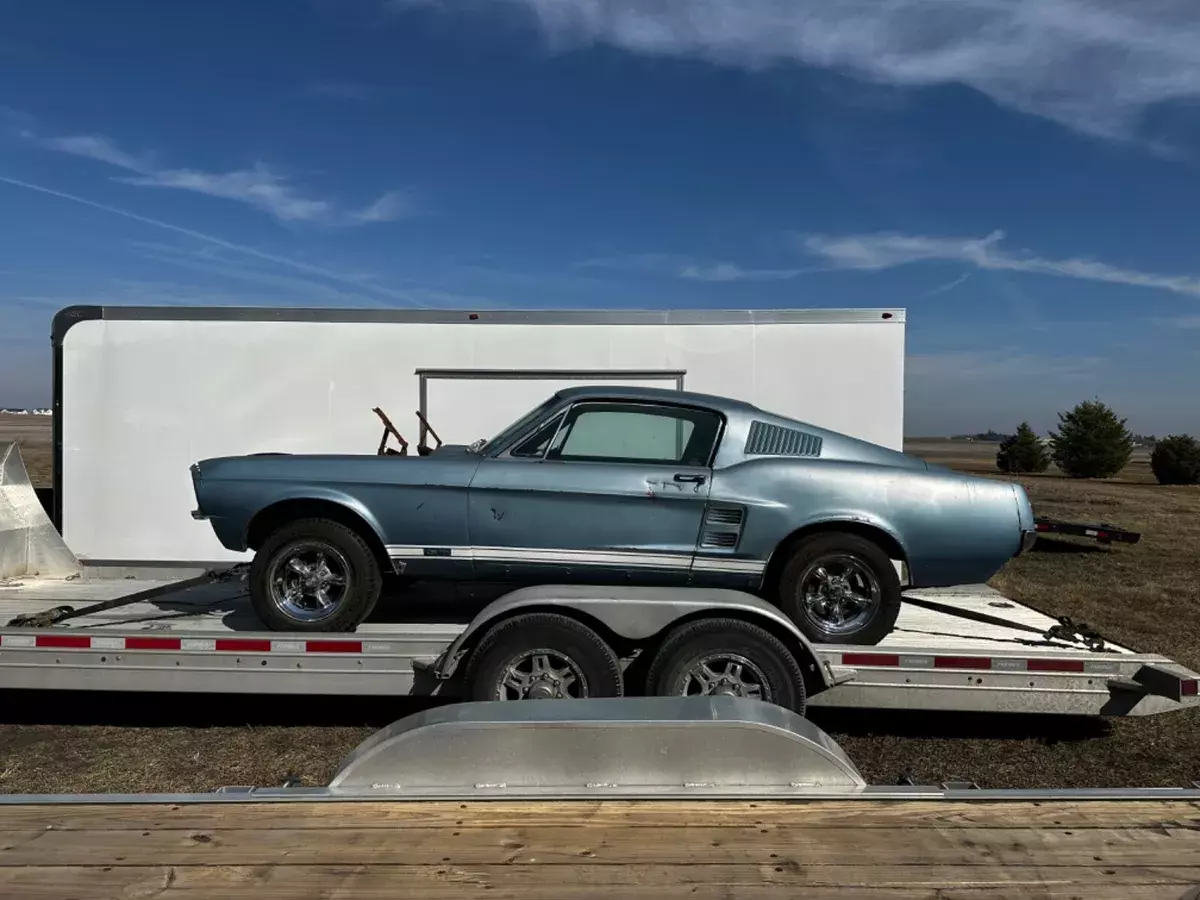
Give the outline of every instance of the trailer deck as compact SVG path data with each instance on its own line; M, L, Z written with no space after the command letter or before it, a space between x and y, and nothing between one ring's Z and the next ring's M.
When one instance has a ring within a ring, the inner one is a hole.
M0 688L370 695L447 694L449 684L423 675L422 664L431 664L499 590L485 586L417 588L381 602L374 617L351 634L292 635L261 630L239 582L170 587L204 574L204 569L85 567L82 577L69 579L27 578L0 583ZM834 686L809 697L808 706L1032 712L1146 716L1198 705L1197 674L1164 657L1107 643L1101 652L1069 639L1041 636L1058 622L983 585L909 592L894 632L874 646L815 645L815 649ZM154 598L84 616L47 628L5 627L12 619L64 604L77 607L155 589Z
M581 802L148 804L5 807L0 859L0 894L24 900L129 897L285 897L291 900L326 897L520 898L524 900L590 898L835 898L910 900L933 897L1008 900L1085 897L1089 900L1186 900L1200 880L1200 805L1192 801L1061 801L1056 803L941 801L817 801L805 802Z

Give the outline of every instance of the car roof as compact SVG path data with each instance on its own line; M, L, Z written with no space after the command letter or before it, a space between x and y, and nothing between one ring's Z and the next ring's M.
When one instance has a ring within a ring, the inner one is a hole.
M600 399L663 401L681 403L690 403L709 407L728 412L738 411L742 412L759 411L757 407L745 402L722 396L664 388L655 388L614 384L612 385L583 385L564 388L556 392L556 396L568 400L593 398Z

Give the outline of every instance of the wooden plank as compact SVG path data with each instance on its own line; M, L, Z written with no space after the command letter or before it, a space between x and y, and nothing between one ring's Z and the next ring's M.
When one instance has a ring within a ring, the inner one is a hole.
M653 828L693 825L754 825L904 829L955 826L960 828L1099 827L1200 827L1200 803L1185 801L1082 801L1043 803L1015 802L873 801L729 802L692 801L486 802L366 802L205 804L45 805L0 807L0 824L11 830L39 828L114 830L201 829L221 827L262 828L380 828L519 827L534 821L543 826Z
M1200 857L1200 829L1192 827L1104 828L983 828L861 829L853 827L764 826L691 827L636 829L613 826L567 829L551 826L433 829L407 829L399 836L392 828L310 828L171 830L0 830L0 865L272 865L288 859L326 865L426 865L444 862L460 865L628 864L689 864L697 861L741 865L938 865L977 866L1102 864L1106 868L1133 866L1171 867Z
M655 897L732 900L791 900L802 887L805 900L860 898L867 900L968 900L1019 900L1036 897L1045 900L1182 900L1191 881L1148 870L1132 869L1100 881L1087 868L1033 869L1023 867L996 871L992 878L980 878L976 870L899 867L894 869L793 867L778 871L752 866L645 866L628 867L585 865L498 867L311 866L305 865L242 867L190 866L158 866L0 868L0 894L24 900L87 900L116 897L195 898L253 897L257 900L303 900L334 897L389 900L408 895L434 900L486 896L491 900L570 900L595 897L644 900L650 887Z

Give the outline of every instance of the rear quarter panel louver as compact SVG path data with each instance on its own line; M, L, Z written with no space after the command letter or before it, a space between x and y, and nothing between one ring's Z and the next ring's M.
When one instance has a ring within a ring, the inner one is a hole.
M704 528L700 543L700 548L726 550L735 548L739 540L744 520L745 509L739 507L725 506L709 507L705 515Z
M755 420L751 424L743 452L747 455L764 455L798 457L819 457L822 449L822 438L797 429L784 427Z

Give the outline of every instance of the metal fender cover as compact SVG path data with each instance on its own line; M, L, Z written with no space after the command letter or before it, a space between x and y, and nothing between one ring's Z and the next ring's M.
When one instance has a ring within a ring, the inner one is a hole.
M714 588L605 586L601 585L540 585L519 589L500 597L481 610L434 664L434 674L441 679L450 678L456 670L468 642L496 622L527 610L552 611L556 609L578 611L600 622L616 634L631 641L644 640L664 630L682 618L704 612L712 616L732 615L776 626L790 636L791 649L807 655L815 664L821 661L810 642L780 610L762 598L741 591ZM820 676L827 687L833 684L832 673L819 664ZM808 661L798 657L801 667Z

